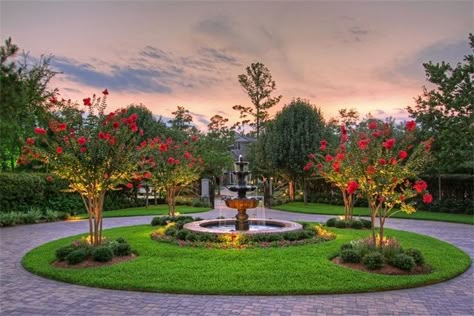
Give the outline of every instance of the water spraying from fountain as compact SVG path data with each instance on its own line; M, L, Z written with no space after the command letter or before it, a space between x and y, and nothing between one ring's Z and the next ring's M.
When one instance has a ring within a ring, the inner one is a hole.
M228 189L233 192L237 192L237 197L233 197L225 199L226 206L237 210L237 214L234 219L227 219L205 220L188 223L183 227L192 231L219 234L223 234L231 232L235 232L251 234L258 233L278 233L290 231L301 230L303 226L294 222L261 218L250 219L247 213L247 209L254 209L260 203L256 196L252 198L247 197L245 193L254 191L256 186L247 185L246 178L249 174L247 161L243 161L241 154L235 164L237 169L231 173L237 176L237 185L229 186Z

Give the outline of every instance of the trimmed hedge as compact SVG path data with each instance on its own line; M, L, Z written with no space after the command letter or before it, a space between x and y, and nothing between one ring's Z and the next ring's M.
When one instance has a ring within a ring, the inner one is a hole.
M44 211L48 209L73 214L85 213L85 209L82 201L78 193L64 192L67 188L67 182L63 180L53 179L52 181L48 181L49 174L24 172L18 173L2 173L0 175L0 183L2 183L2 188L0 191L0 213L13 212L26 212L32 209L38 209ZM104 211L140 206L144 205L145 201L133 198L128 191L115 191L107 193L104 204Z

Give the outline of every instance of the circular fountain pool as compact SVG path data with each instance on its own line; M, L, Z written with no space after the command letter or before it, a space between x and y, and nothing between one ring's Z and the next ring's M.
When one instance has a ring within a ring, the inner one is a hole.
M256 234L269 234L286 232L300 230L302 229L302 225L294 222L279 220L255 218L248 220L249 224L249 230L243 231L239 231L235 229L236 220L231 218L227 219L218 219L197 221L185 224L184 228L191 231L199 233L224 234L233 233Z

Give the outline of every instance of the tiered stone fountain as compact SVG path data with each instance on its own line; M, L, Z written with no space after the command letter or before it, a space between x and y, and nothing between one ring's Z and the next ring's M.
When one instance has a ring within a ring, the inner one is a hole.
M226 206L237 210L237 214L234 219L223 219L205 220L193 222L184 225L184 228L192 231L219 234L225 234L234 232L250 234L261 233L268 234L299 230L302 229L302 225L288 221L259 218L254 218L250 219L247 213L247 209L251 209L257 207L259 201L255 198L248 198L245 193L253 191L257 188L246 184L246 177L250 174L246 167L249 163L242 160L241 155L235 163L237 169L232 173L237 176L237 185L228 187L231 192L237 192L237 197L227 198L225 201Z

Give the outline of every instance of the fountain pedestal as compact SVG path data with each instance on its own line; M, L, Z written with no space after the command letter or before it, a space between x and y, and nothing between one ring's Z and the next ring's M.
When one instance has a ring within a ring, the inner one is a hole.
M257 199L250 199L246 197L246 192L252 191L257 188L254 186L249 186L246 184L245 177L250 173L244 170L244 166L246 166L249 162L242 161L242 157L240 156L238 161L235 163L238 168L233 172L237 177L238 181L238 185L228 187L229 190L233 192L237 192L238 194L237 198L233 198L225 200L226 205L231 208L237 209L238 213L235 217L236 218L235 229L238 231L248 231L249 227L248 214L245 213L248 208L254 208L259 204Z
M232 208L237 209L238 213L235 217L236 219L235 229L238 231L249 231L249 223L248 218L250 217L246 213L247 208L255 208L258 204L258 200L254 199L243 198L243 199L238 198L236 199L227 199L225 202L228 207Z

